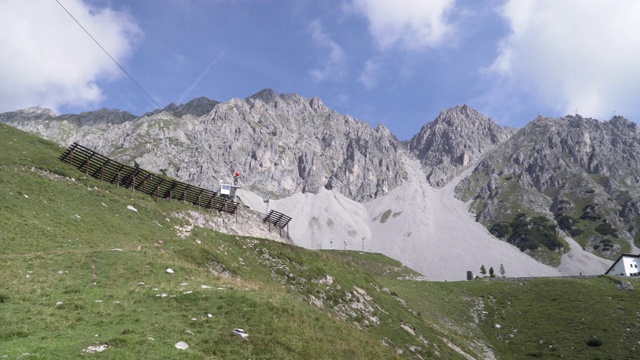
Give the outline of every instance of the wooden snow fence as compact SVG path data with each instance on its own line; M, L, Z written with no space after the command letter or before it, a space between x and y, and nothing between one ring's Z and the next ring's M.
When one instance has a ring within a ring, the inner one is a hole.
M198 187L155 174L139 167L125 165L98 153L77 143L73 143L60 157L61 161L71 164L87 175L119 186L139 191L156 198L156 202L160 198L185 202L205 208L233 214L237 211L238 203L226 197L220 196L214 191Z

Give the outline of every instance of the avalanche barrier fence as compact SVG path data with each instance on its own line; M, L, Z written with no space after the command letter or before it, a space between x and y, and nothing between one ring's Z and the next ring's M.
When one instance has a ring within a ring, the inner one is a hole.
M61 161L71 164L88 175L103 181L127 188L140 191L148 195L158 198L188 202L206 209L212 209L220 212L235 213L239 203L208 189L201 188L158 175L138 167L125 165L98 153L77 143L73 143L60 157Z

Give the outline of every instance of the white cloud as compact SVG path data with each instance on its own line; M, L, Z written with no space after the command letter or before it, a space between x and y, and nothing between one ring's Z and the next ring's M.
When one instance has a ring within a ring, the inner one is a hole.
M388 50L395 46L399 47L404 50L422 50L442 46L453 34L454 28L447 17L453 8L455 0L398 0L394 1L384 0L353 0L347 9L363 15L369 20L369 30L377 45L382 50Z
M343 49L334 41L330 37L323 29L319 20L315 20L310 25L310 29L313 41L318 48L329 51L328 57L322 66L311 70L311 74L314 80L318 81L333 80L339 79L345 74L346 60L346 56Z
M55 0L2 0L0 4L0 23L4 29L0 34L0 45L3 53L0 62L0 111L8 111L38 105L55 109L62 105L81 106L96 104L104 98L101 88L98 84L98 80L108 80L122 75L118 67L89 37ZM98 9L78 0L60 0L61 4L71 13L116 60L120 61L131 54L134 40L140 36L141 32L128 14L108 9Z
M509 23L512 33L501 42L498 55L489 70L500 75L513 86L530 95L537 97L547 106L557 111L573 114L577 109L580 114L607 120L614 111L627 117L636 116L640 108L635 94L640 93L640 17L640 2L633 0L602 1L598 0L509 0L499 12Z

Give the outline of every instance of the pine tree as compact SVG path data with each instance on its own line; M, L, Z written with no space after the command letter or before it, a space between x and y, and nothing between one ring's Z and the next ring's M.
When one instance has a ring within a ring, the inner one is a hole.
M489 272L490 277L495 277L495 275L493 267L490 267Z
M484 265L481 265L480 270L480 272L483 276L486 275L486 269Z
M505 277L505 271L504 266L502 263L500 266L500 275L503 277Z

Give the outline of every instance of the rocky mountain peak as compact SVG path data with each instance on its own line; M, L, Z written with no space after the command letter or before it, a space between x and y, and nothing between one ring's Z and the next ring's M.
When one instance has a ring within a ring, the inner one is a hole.
M281 109L288 112L292 115L295 113L303 113L307 112L318 113L329 111L320 98L315 97L310 99L308 99L296 94L279 94L271 89L265 89L245 99L248 104L253 107L255 106L260 107L259 102L271 107Z
M505 140L511 135L511 131L504 129L491 120L474 109L466 105L462 105L442 111L435 120L423 126L418 134L409 141L409 151L419 159L427 176L428 181L434 186L443 186L454 176L458 168L466 167L490 148Z
M53 110L47 108L43 108L38 106L28 108L10 112L0 114L0 122L7 122L14 121L18 122L32 119L36 120L42 120L51 119L57 116Z
M223 103L201 97L179 106L173 104L138 118L128 113L103 109L78 115L71 115L27 123L6 122L66 145L75 141L125 163L137 162L142 167L174 177L186 182L213 189L219 186L219 181L228 181L236 169L243 174L242 185L261 193L276 196L287 196L299 192L317 193L323 188L335 190L352 199L362 201L380 197L403 182L403 171L399 142L386 128L372 129L369 124L328 109L319 98L308 99L296 94L279 94L269 88L244 99L235 98Z

